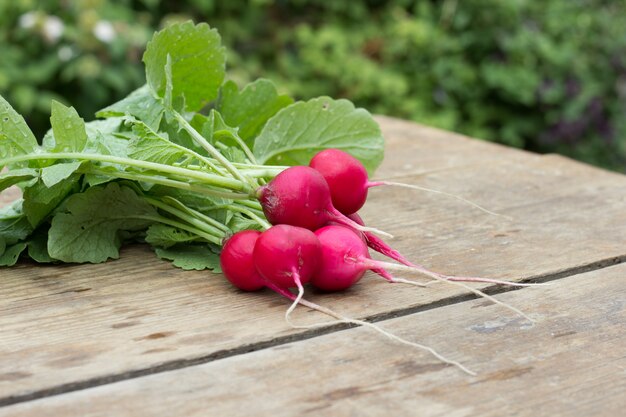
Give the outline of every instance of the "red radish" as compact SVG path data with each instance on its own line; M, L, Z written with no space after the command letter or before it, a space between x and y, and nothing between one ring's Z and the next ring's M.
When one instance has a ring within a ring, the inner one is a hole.
M431 271L371 259L365 245L358 235L348 228L343 226L330 225L320 229L315 233L321 245L321 255L320 266L311 279L311 283L318 288L329 291L336 291L348 288L359 280L368 269L377 273L392 283L403 283L420 286L425 285L412 281L393 277L386 271L393 270L405 272L419 273L430 277L438 281L448 282L454 285L460 286L482 297L508 308L532 322L533 320L519 310L463 283L449 280Z
M220 263L222 271L228 280L236 287L245 291L256 291L265 287L265 282L257 271L253 261L253 251L258 238L262 233L255 230L245 230L237 233L230 237L224 244L220 257Z
M331 148L319 152L311 159L309 166L322 174L329 186L333 206L343 214L348 215L355 213L363 206L367 198L368 188L384 185L393 185L446 195L462 201L490 214L499 215L461 197L440 191L413 185L388 181L369 181L367 171L360 161L351 155L338 149Z
M316 154L310 161L309 166L321 173L326 180L329 186L333 205L341 212L347 215L357 212L364 204L367 198L368 190L368 175L366 170L359 160L347 153L337 149L326 149Z
M365 242L353 229L340 225L329 225L319 229L315 233L321 244L321 254L320 265L316 273L311 280L312 284L319 289L326 291L340 291L350 287L360 280L367 270L371 270L391 282L406 283L421 286L423 284L394 277L386 271L382 263L371 259Z
M331 225L318 229L315 233L321 244L321 258L318 270L312 279L312 283L315 287L327 291L337 291L347 289L360 280L368 268L363 264L362 259L370 259L367 247L357 234L345 227Z
M318 266L321 253L320 243L314 233L307 229L299 227L286 225L276 225L262 233L258 239L255 246L253 256L256 269L263 278L281 288L299 287L304 283L308 282Z
M271 224L284 224L301 227L311 230L316 230L331 221L350 226L361 231L366 231L389 235L383 232L357 224L337 210L332 204L329 187L323 176L317 171L312 168L304 166L294 166L284 170L268 183L257 190L257 194L265 215Z

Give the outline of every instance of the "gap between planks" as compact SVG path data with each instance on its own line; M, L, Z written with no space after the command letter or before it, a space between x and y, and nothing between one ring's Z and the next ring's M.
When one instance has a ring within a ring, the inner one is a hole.
M322 328L314 329L295 334L275 338L216 352L203 356L187 359L179 359L163 363L159 365L116 374L93 378L78 382L64 384L54 387L32 392L28 394L11 396L0 399L0 407L4 407L30 401L36 400L141 377L185 368L208 363L242 354L258 351L294 342L302 341L359 326L348 324L335 324ZM455 296L444 298L428 304L413 307L409 307L368 316L362 319L371 322L379 322L460 303L480 298L472 293ZM544 283L602 269L619 264L626 263L626 254L620 256L607 258L584 265L555 272L527 278L518 282L529 282ZM521 291L526 287L508 287L500 285L492 285L481 290L487 294L495 295L513 291Z

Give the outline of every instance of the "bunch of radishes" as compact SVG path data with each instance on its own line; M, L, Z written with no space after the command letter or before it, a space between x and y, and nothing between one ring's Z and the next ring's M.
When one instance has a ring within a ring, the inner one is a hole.
M223 273L234 286L245 291L255 291L266 287L290 299L293 303L286 316L289 321L289 314L299 302L346 322L368 325L394 339L429 351L440 359L469 371L458 363L445 359L430 348L401 339L369 323L345 318L334 312L303 299L303 284L308 283L323 291L339 291L349 288L361 279L367 270L371 270L391 282L400 282L422 286L426 284L393 277L387 270L397 270L422 273L438 281L452 282L525 316L522 312L460 282L465 281L487 282L514 285L530 285L482 278L449 276L433 272L409 261L373 233L374 229L367 228L356 213L365 203L369 187L385 183L369 181L366 170L358 160L345 152L335 149L328 149L318 153L307 166L296 166L285 169L267 184L258 189L257 195L267 218L273 226L263 232L248 230L236 233L225 242L220 259ZM405 265L373 260L367 246L399 262ZM296 296L289 289L294 287L299 290Z
M360 162L349 154L336 149L328 149L317 153L307 166L296 166L285 169L270 182L258 189L257 194L267 218L274 226L263 232L248 230L237 233L226 241L221 256L222 270L231 283L242 290L252 291L267 287L284 289L298 287L307 282L324 291L337 291L346 289L358 282L367 270L372 270L392 282L408 282L392 277L386 269L415 270L438 280L459 281L474 281L523 285L504 281L469 277L456 277L435 273L409 261L375 235L376 229L366 228L356 212L365 204L369 187L384 183L369 181L366 170ZM407 266L373 260L369 254L367 246Z
M371 259L367 247L368 240L381 244L369 228L364 227L356 212L366 201L368 183L366 170L358 160L345 152L330 148L317 154L307 166L294 166L283 171L267 184L258 189L257 195L267 218L274 226L262 233L257 231L243 231L235 234L225 243L221 256L222 269L225 275L235 286L245 291L257 290L266 287L283 290L310 282L317 288L327 291L343 290L355 284L369 268L392 280L380 263Z

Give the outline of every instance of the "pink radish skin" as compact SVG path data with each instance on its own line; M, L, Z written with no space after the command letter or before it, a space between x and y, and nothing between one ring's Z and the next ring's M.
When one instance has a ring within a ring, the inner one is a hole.
M337 149L326 149L316 154L310 161L309 166L322 174L329 186L333 206L342 213L348 215L357 212L366 202L368 191L368 175L366 170L359 160L347 153Z
M321 254L320 265L317 271L312 277L311 282L316 288L326 291L340 291L349 288L361 279L367 270L371 270L391 282L398 282L413 283L413 282L395 278L386 271L383 264L370 258L367 247L361 237L350 228L339 225L329 225L319 229L315 233L321 244Z
M367 247L361 239L351 230L345 227L332 225L318 229L315 233L321 244L321 259L319 267L311 282L316 287L325 291L340 291L350 287L362 278L367 269L360 260L369 257Z
M265 287L265 282L257 271L253 261L253 251L258 238L262 233L255 230L245 230L237 233L230 237L225 243L220 256L220 262L221 268L226 278L236 287L244 291L257 291Z
M256 243L253 254L254 262L256 269L263 279L281 288L299 287L310 280L318 267L321 254L321 248L320 243L314 233L307 229L299 227L286 225L276 225L262 233Z
M503 216L495 213L459 196L432 189L414 185L388 181L370 181L366 170L359 160L347 153L338 149L326 149L318 153L311 159L309 166L320 172L329 185L332 203L337 210L346 215L356 213L364 204L367 198L369 188L383 185L404 187L448 196L463 202L491 215Z
M358 224L341 213L332 204L330 192L327 182L319 172L312 168L304 166L295 166L286 169L280 173L271 181L257 190L257 194L265 215L271 224L283 224L301 227L314 231L331 221L352 227L361 231L377 232L381 234L385 233Z

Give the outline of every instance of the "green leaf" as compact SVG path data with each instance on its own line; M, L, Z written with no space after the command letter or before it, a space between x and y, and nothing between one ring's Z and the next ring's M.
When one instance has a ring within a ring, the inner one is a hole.
M103 262L110 258L119 258L119 249L122 243L122 232L127 231L136 231L146 229L158 215L154 209L134 192L131 188L120 186L116 183L109 183L108 185L92 187L83 193L75 194L68 198L65 205L66 212L58 213L53 217L48 240L48 250L51 257L66 262L87 262L96 263Z
M29 222L34 227L38 226L69 194L78 191L79 175L68 177L65 181L58 182L49 187L41 180L24 189L24 194L23 211Z
M55 143L54 151L59 152L80 152L84 150L87 143L87 135L84 120L81 118L73 107L67 107L57 101L53 100L50 120L54 137Z
M25 181L31 180L39 176L37 170L30 168L21 168L5 172L0 175L0 191L1 191L13 185L21 183Z
M383 160L384 143L380 128L368 111L360 108L356 109L352 103L344 99L334 100L327 97L321 97L304 102L298 102L283 109L269 120L255 141L254 154L259 163L274 165L307 165L312 157L319 151L329 148L336 148L348 152L361 161L371 175Z
M210 196L189 191L157 185L150 190L149 195L155 197L163 199L172 198L186 206L201 212L206 215L211 217L224 224L229 218L229 211L224 209L216 209L217 206L227 205L229 201L222 198Z
M219 255L210 250L208 245L179 244L169 248L157 248L155 252L159 258L172 261L174 266L187 270L201 270L210 269L217 273L221 271L219 259Z
M181 243L191 242L198 239L197 236L186 231L167 225L158 223L150 226L145 237L146 242L154 246L166 248Z
M232 217L228 223L228 227L235 233L240 231L253 229L254 230L264 231L264 228L256 221L242 215L236 212Z
M47 247L48 233L47 229L40 230L40 227L30 238L28 242L28 256L35 261L39 263L51 263L57 261L49 255Z
M133 131L135 136L130 142L128 148L128 155L130 158L164 164L171 165L180 160L187 153L187 149L171 142L153 131L147 126L141 123L136 123L133 127Z
M41 178L46 187L51 187L64 180L70 177L81 165L83 161L74 161L76 162L60 163L47 167L41 169Z
M166 95L166 70L167 56L171 56L172 98L183 96L187 111L198 111L206 104L216 98L225 74L225 51L221 44L221 39L216 30L203 23L195 25L191 22L187 22L172 25L155 34L148 44L143 58L146 68L146 78L149 86L156 95L162 98Z
M148 85L145 85L134 91L127 97L101 110L96 113L96 117L107 118L125 116L131 116L142 121L152 129L157 130L163 117L164 107L154 95Z
M0 209L0 236L4 241L7 247L20 241L24 240L32 233L33 229L22 210L23 200L19 199L11 205Z
M6 249L0 255L0 266L11 266L15 265L21 254L27 246L27 243L23 242L19 242L17 243L6 247Z
M293 103L293 99L286 95L279 95L273 83L265 79L259 79L247 85L240 92L235 82L229 81L222 86L220 98L217 108L228 125L238 127L238 134L251 148L255 137L259 134L265 123L281 109Z
M23 117L16 112L4 98L0 94L0 159L8 158L20 155L24 155L33 153L39 148L37 141L32 132L27 125ZM18 167L27 166L26 162L13 164Z

